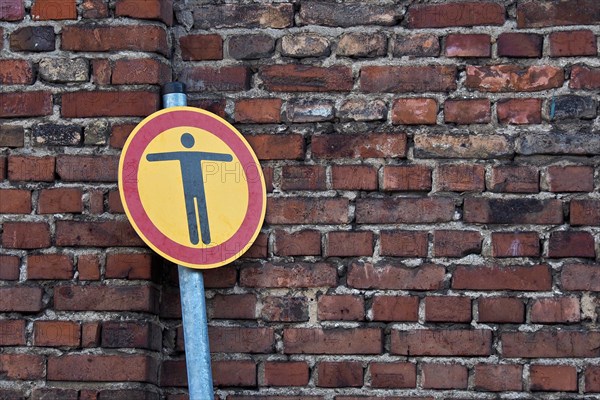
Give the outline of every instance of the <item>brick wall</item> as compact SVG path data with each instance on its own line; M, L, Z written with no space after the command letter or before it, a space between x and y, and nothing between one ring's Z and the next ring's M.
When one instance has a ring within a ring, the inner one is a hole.
M136 236L123 214L116 182L118 157L126 137L141 118L160 108L159 86L175 78L188 84L190 105L208 109L235 124L251 143L262 163L269 191L266 222L254 247L236 264L205 272L216 395L223 400L308 400L549 398L590 399L600 395L600 218L599 175L600 134L598 117L600 4L597 0L413 1L315 1L115 0L2 0L0 7L0 344L0 399L71 400L185 400L186 377L176 268L153 255Z

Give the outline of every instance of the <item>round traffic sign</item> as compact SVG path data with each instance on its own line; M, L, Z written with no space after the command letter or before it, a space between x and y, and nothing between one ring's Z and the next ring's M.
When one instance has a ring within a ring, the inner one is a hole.
M266 207L266 194L264 178L258 160L248 143L236 129L222 118L207 111L191 107L173 107L158 111L144 119L133 131L124 146L119 165L119 185L121 199L126 213L135 230L150 247L164 257L178 264L193 268L214 268L227 264L242 255L256 239L264 219Z

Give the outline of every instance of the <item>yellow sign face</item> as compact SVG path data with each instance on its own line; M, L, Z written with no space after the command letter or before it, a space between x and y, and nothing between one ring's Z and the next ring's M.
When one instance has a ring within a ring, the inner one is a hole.
M206 111L189 107L175 107L156 112L140 123L132 133L123 150L119 168L119 182L121 197L126 213L137 232L148 245L166 258L179 264L194 268L214 268L233 261L248 249L257 236L264 219L266 203L266 190L261 168L252 150L240 133L223 119Z

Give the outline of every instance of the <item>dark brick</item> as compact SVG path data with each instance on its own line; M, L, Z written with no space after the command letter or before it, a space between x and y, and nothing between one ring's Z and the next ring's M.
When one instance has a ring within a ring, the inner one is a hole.
M440 46L439 39L437 36L429 34L413 34L409 35L404 35L398 36L393 40L392 53L394 57L410 56L421 57L437 57L440 52Z
M0 125L0 147L7 147L16 148L24 146L24 127L20 126Z
M51 26L30 26L26 27L23 27L16 30L10 35L10 47L12 51L23 51L42 52L55 50L55 37L54 28Z
M232 58L245 60L246 59L257 59L270 57L273 53L275 48L275 39L269 35L261 34L256 34L254 35L236 35L229 38L228 46L229 54Z
M76 146L82 143L82 128L78 126L52 124L34 125L32 136L33 136L34 145L41 146Z
M555 129L549 132L541 133L532 133L520 136L516 141L516 152L524 155L543 154L555 154L594 155L600 153L600 136L595 132L591 132L584 130L580 132L566 131Z
M328 1L318 0L302 1L299 16L300 25L320 25L336 27L347 27L359 25L377 25L390 26L395 24L400 17L400 12L401 8L391 4L370 4L366 2L343 3L336 3Z
M194 28L200 29L231 28L239 27L242 28L267 28L280 29L289 27L293 25L293 18L294 12L292 4L227 4L223 5L207 5L193 8L194 24Z
M438 28L458 26L499 25L504 24L505 18L505 10L503 5L491 2L450 2L448 3L416 5L410 7L407 18L409 28Z
M543 36L539 34L531 33L523 33L507 32L499 35L497 40L498 52L498 56L503 57L532 57L534 58L542 56Z
M589 25L598 24L600 20L600 3L595 0L576 0L554 1L546 1L531 0L523 2L519 2L517 9L517 28L534 28L565 25Z
M574 119L592 119L596 117L597 113L597 101L591 97L572 95L564 95L553 98L550 106L554 111L553 120Z

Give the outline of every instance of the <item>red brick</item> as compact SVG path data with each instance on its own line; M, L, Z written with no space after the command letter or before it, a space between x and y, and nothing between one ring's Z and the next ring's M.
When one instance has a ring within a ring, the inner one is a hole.
M400 322L404 321L415 322L418 320L418 316L419 298L415 296L387 296L379 295L374 297L371 308L372 310L372 320L375 321Z
M118 213L122 214L125 213L123 205L118 190L114 191L110 191L108 195L108 208L109 212L114 213Z
M282 100L274 98L263 98L261 99L241 99L236 101L235 108L235 113L234 117L237 122L246 123L277 123L281 122L281 112Z
M225 295L217 294L207 302L209 303L208 312L211 319L249 319L251 320L256 318L256 306L257 302L255 294L237 294Z
M523 266L491 266L460 266L455 270L452 284L452 288L457 289L484 290L507 290L530 291L546 291L551 289L552 283L552 279L549 265Z
M214 34L208 35L190 35L179 37L179 44L181 51L182 59L185 61L195 61L218 60L223 59L223 40L220 35Z
M83 348L97 347L100 345L101 335L101 322L84 322L81 329L82 331L81 344Z
M9 156L8 161L8 179L12 181L39 181L50 182L54 181L55 158L51 156L38 157L28 156Z
M423 92L444 92L451 91L456 89L456 78L457 72L456 67L452 66L365 66L361 68L360 81L360 90L364 92L384 92L401 93L414 92L418 93Z
M303 255L308 256L321 254L321 237L320 232L311 230L306 230L290 233L280 230L275 231L275 245L274 254L282 256L296 256Z
M48 373L47 379L50 381L80 381L103 382L119 382L123 381L156 383L158 376L158 362L150 356L144 355L110 355L72 354L58 357L54 356L48 359Z
M577 371L575 367L566 365L530 365L530 390L535 391L553 391L570 392L577 391L578 384L577 380Z
M557 231L550 234L548 250L548 257L555 258L570 257L595 258L595 245L594 238L591 233L578 231Z
M337 283L337 273L336 269L333 265L325 263L298 263L287 265L283 264L279 265L269 263L263 266L251 265L245 266L240 272L240 285L248 287L270 287L274 288L287 287L334 287Z
M527 166L496 166L492 168L491 183L489 190L497 192L524 193L535 193L539 192L539 173L537 167Z
M563 220L562 201L553 199L543 200L519 198L521 199L499 199L477 198L471 197L464 200L464 214L463 218L465 222L474 223L505 224L529 224L552 225L561 224Z
M577 291L600 291L600 266L594 264L590 265L578 264L571 264L563 266L561 277L561 285L564 290Z
M349 222L348 210L349 204L348 200L344 198L321 198L295 197L278 198L273 197L267 199L267 209L266 222L270 224L343 224Z
M390 223L412 223L416 224L421 223L448 222L452 220L455 209L453 200L448 198L436 197L430 198L396 198L374 199L358 199L356 202L356 222L360 224L379 223L389 224Z
M460 3L451 2L449 3L433 4L414 6L410 6L408 14L408 28L438 28L460 26L499 25L503 25L505 20L505 10L503 5L490 2L468 2Z
M131 226L128 221L120 221L113 220L109 221L84 222L82 221L56 221L56 246L95 247L109 247L120 246L124 247L137 246L142 246L143 243Z
M0 20L7 21L18 21L23 19L25 15L25 9L23 0L7 0L3 3L3 7L0 8Z
M44 214L71 213L81 213L83 209L82 196L82 191L78 188L56 188L52 189L44 189L40 191L38 202L38 214Z
M498 392L515 391L519 391L523 390L522 383L522 371L523 367L520 365L511 365L505 364L501 365L479 364L475 366L474 383L476 390Z
M102 214L104 211L104 192L101 190L90 190L88 195L89 199L89 212L92 214Z
M212 352L229 353L272 353L275 342L274 330L271 328L253 328L214 326L209 328L210 347Z
M0 280L18 280L20 272L20 259L18 256L0 255Z
M363 135L342 135L336 134L318 135L312 136L312 149L313 157L324 159L347 158L377 158L388 157L401 158L406 157L407 149L407 136L403 133L395 133L391 134L383 133Z
M34 321L34 346L51 347L59 347L63 346L68 347L77 347L80 345L81 337L81 327L79 323L70 321Z
M548 166L546 178L550 192L589 192L593 191L594 185L594 172L592 167L584 166Z
M416 388L416 368L415 364L409 363L401 363L370 363L371 383L371 387L374 388Z
M438 105L436 99L424 98L408 98L406 99L398 99L394 101L392 109L392 123L396 124L413 125L427 125L436 124L437 119Z
M384 167L383 172L383 190L396 191L427 191L431 190L431 170L429 167L422 165L400 165L388 166L390 165Z
M112 84L118 85L123 84L162 84L171 81L171 72L168 65L153 59L127 59L115 61L112 76ZM123 99L122 102L127 102L127 99Z
M0 181L3 181L5 178L6 180L7 164L7 160L5 156L1 156L3 157L0 157Z
M263 299L263 304L261 312L261 319L266 321L289 322L304 322L309 320L308 307L308 300L306 297L274 296L268 296Z
M124 146L125 142L132 131L136 125L134 124L130 124L124 123L126 124L116 124L112 125L110 140L110 147L117 148L121 148Z
M237 277L237 272L235 268L219 268L217 269L212 269L204 272L204 282L206 288L227 288L232 287L235 285Z
M152 255L147 253L112 253L107 255L105 275L107 279L111 278L118 279L128 279L132 280L139 279L143 279L150 280L152 277Z
M539 34L531 33L505 32L499 35L497 40L498 52L498 57L521 57L538 58L542 57L543 36Z
M281 178L281 188L286 191L301 190L326 190L326 174L325 167L317 165L287 165L282 167Z
M26 329L25 320L0 320L0 346L26 346Z
M345 66L320 67L305 65L289 64L291 65L277 65L265 66L260 69L259 75L263 82L264 88L269 91L280 92L347 92L352 89L354 82L351 69Z
M519 2L517 9L517 28L534 28L565 25L587 25L596 24L600 16L600 5L594 0L584 0L553 2L530 1L524 2Z
M102 348L139 348L153 350L160 350L162 346L162 338L161 327L156 324L149 322L119 321L105 321L102 325L101 338Z
M437 177L437 190L444 191L467 192L471 191L476 192L484 191L485 187L485 169L484 165L478 164L463 163L459 164L442 164L438 165L436 173Z
M344 4L318 1L309 1L300 8L299 21L301 25L320 25L336 27L348 27L358 25L384 25L382 26L394 25L399 17L399 10L391 4L379 4L359 3L355 4L351 7L346 7Z
M33 20L73 20L77 19L76 0L36 0L31 9L31 15Z
M588 67L584 65L574 65L571 70L571 78L568 86L572 89L586 89L591 90L600 88L600 68Z
M244 66L231 66L215 67L200 66L196 67L190 67L186 68L180 73L179 80L185 83L188 91L190 92L239 91L244 91L250 89L251 75L250 69Z
M80 52L138 51L147 52L156 52L168 56L170 51L167 42L167 34L164 28L156 25L116 26L86 25L72 25L63 27L62 32L62 50Z
M317 364L318 376L316 384L317 387L335 388L350 387L363 387L363 371L362 364L359 362L345 361L347 362L320 362Z
M160 20L170 27L173 23L173 0L118 0L116 4L115 15L118 17L123 16L141 19Z
M332 181L332 188L335 190L364 190L369 191L376 190L378 185L377 171L376 168L368 165L334 165L331 167Z
M469 330L465 329L455 330L422 330L402 331L393 330L391 333L391 342L390 353L398 355L423 356L487 356L491 354L492 340L492 331L479 329Z
M0 84L5 85L29 85L33 84L35 80L31 63L24 60L0 60ZM5 93L2 94L4 97Z
M441 230L435 230L433 237L433 250L435 257L464 257L470 254L480 254L481 252L483 239L480 233L476 231Z
M156 290L149 286L88 286L66 285L64 286L56 287L54 293L54 304L55 310L68 311L133 311L147 312L151 313L156 312L158 304L158 294Z
M491 57L491 47L490 36L486 34L449 34L446 38L445 44L446 46L446 57Z
M427 264L418 267L410 268L405 268L397 265L389 264L384 264L376 266L370 263L352 263L349 268L347 275L347 282L348 286L360 289L373 289L414 290L436 290L441 289L445 274L445 267Z
M580 303L578 299L573 297L566 297L564 298L542 298L533 300L531 307L531 323L571 323L580 321Z
M293 362L286 362L268 361L264 363L264 386L307 386L309 379L309 368L307 363L302 361Z
M27 249L37 249L50 247L51 243L50 233L50 229L48 224L44 222L5 222L3 226L2 245L4 248Z
M585 370L585 392L593 392L597 393L600 392L600 366L589 365Z
M410 56L417 57L437 57L440 52L439 38L435 35L422 33L415 33L417 34L400 35L396 35L395 39L392 46L392 52L394 57Z
M523 67L515 65L497 65L493 66L467 66L466 88L476 90L484 92L529 92L538 91L561 87L564 81L564 72L562 68L544 65L537 66Z
M29 190L15 189L0 189L0 214L28 214L32 211L31 197L31 193Z
M471 322L471 299L467 297L441 296L430 297L425 298L425 320L428 322Z
M512 323L519 324L524 322L525 318L525 306L522 300L517 298L499 297L497 298L481 298L478 300L479 316L479 322L486 323Z
M39 355L19 354L0 354L0 373L6 380L36 380L44 378L44 372L45 358Z
M319 298L317 307L319 320L338 320L359 321L364 320L365 312L364 305L364 301L362 297L350 295L324 295Z
M527 124L540 124L542 121L541 115L542 99L508 99L506 100L502 100L497 103L497 107L498 121L503 124L514 124L518 125Z
M73 263L69 256L62 254L40 254L36 255L29 255L27 261L27 280L37 280L50 279L54 280L65 279L67 280L73 278Z
M157 93L146 91L81 91L77 92L66 93L62 95L62 104L61 115L65 118L75 118L104 117L109 116L116 117L135 116L144 117L153 113L159 108L159 97Z
M423 388L428 389L466 389L468 385L468 368L462 365L440 364L428 364L422 364Z
M371 256L373 253L373 233L365 231L361 232L352 232L338 231L336 232L331 232L327 235L328 239L326 249L326 253L328 257L342 257L365 256Z
M426 257L428 252L428 236L427 232L417 231L381 231L380 237L381 243L381 248L380 252L382 256L411 257Z
M383 348L382 335L382 331L377 328L326 329L314 328L285 328L283 334L284 354L323 354L332 355L336 354L340 355L345 354L381 354Z
M245 136L245 137L256 154L259 160L283 160L287 159L296 160L304 159L304 140L303 136L297 134L285 135L259 134L261 135Z
M580 199L582 200L573 199L570 203L570 219L571 225L600 225L600 201L589 199Z
M84 254L79 256L78 255L77 268L79 275L79 280L100 280L100 263L98 255L94 254Z
M580 358L597 357L600 350L597 345L600 340L600 332L596 331L584 331L548 330L540 330L536 332L503 332L500 337L502 345L502 356L506 358Z
M0 287L0 312L31 312L36 313L43 309L43 305L42 301L43 291L41 287L31 287L20 286L16 287Z
M538 232L492 232L491 238L492 240L492 257L539 257L540 253L540 245Z
M593 56L597 55L596 37L592 31L588 30L579 30L575 31L552 32L549 36L550 48L550 55L553 57L578 56Z
M489 123L491 120L491 107L489 99L471 99L469 100L447 100L444 104L444 118L446 123L465 124L478 124Z
M93 82L99 85L108 85L111 83L112 73L112 67L110 61L106 59L91 59L92 71L92 82Z
M52 93L39 91L37 92L25 92L3 93L0 97L0 118L33 117L51 115L53 106Z
M293 25L293 20L294 12L292 4L234 4L214 5L208 5L195 8L195 12L194 27L198 29L211 29L216 27L223 28L266 28L281 29L289 27Z

